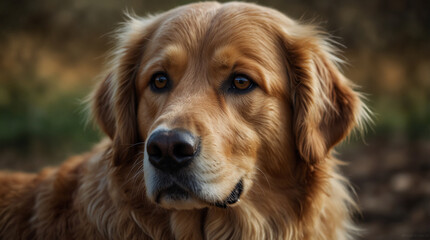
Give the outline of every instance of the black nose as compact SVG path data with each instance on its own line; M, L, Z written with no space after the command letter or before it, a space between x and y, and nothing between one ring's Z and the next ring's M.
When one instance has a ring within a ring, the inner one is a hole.
M182 129L175 129L171 130L165 130L157 131L150 136L147 143L147 151L149 158L149 160L153 166L165 172L173 172L190 164L197 152L199 145L198 138L194 137L190 132Z

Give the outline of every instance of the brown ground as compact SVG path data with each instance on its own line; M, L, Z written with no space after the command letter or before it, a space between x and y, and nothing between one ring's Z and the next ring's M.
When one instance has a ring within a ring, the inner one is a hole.
M357 193L359 205L362 212L361 216L357 214L357 220L365 231L361 239L385 239L389 240L400 239L414 239L419 240L430 239L430 141L414 142L414 143L403 141L399 139L391 139L387 142L382 139L374 139L367 143L367 146L357 145L345 150L340 157L350 164L343 169L351 181Z

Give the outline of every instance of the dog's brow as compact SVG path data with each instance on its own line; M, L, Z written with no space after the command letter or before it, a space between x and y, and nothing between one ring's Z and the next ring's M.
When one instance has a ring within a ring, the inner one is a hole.
M175 45L173 44L166 47L163 53L164 57L165 65L166 68L185 69L184 68L187 63L187 59L188 57L186 51L179 45Z
M212 60L216 69L223 71L236 71L247 75L253 79L265 92L269 92L269 87L264 80L266 78L264 72L265 72L260 66L261 59L248 54L244 54L237 48L232 45L228 45L219 48L215 51L212 57Z
M226 69L230 69L233 67L235 59L237 59L238 58L240 54L237 49L236 49L232 46L224 46L219 48L215 51L213 55L212 60L217 68Z
M141 72L141 77L149 71L167 71L171 72L176 73L183 71L186 67L188 61L188 57L186 52L183 47L175 44L171 44L158 51L159 53L158 55L154 55L149 57L147 56L142 65L144 66Z

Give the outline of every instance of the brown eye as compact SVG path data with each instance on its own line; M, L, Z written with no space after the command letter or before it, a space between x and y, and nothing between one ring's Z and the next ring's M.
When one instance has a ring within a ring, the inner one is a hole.
M162 72L157 72L159 73L154 74L151 79L151 84L154 90L161 90L167 88L168 86L169 79L166 73Z
M245 76L241 75L238 75L234 76L232 84L234 89L241 91L242 90L246 90L252 87L253 86L253 82Z

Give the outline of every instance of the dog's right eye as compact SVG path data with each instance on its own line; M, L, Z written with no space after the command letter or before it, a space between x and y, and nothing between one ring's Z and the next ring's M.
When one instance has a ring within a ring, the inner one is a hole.
M154 91L161 91L167 89L169 85L169 78L166 72L158 72L151 76L151 86Z

